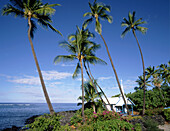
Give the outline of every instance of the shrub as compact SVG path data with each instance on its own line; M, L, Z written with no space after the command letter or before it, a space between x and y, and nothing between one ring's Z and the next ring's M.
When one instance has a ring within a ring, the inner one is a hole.
M170 109L164 109L164 116L166 121L170 121Z
M93 124L93 129L99 131L103 131L104 130L108 131L113 130L132 130L133 129L133 125L127 122L115 119L116 120L110 120L102 121L98 121Z
M36 118L34 122L25 126L25 128L29 129L27 130L43 131L53 131L60 130L62 128L66 128L64 127L65 126L61 127L59 119L60 121L61 117L62 116L57 115L53 115L45 114L44 115Z
M122 115L119 114L111 111L104 111L100 113L93 113L92 117L91 117L90 121L95 122L98 120L99 121L109 120L116 119L120 119Z
M161 108L157 108L155 109L148 109L145 111L145 115L151 116L156 115L162 115L163 114L163 110L165 109Z
M143 122L144 127L148 130L146 131L160 131L160 129L158 127L158 123L152 119L151 118L149 119L144 119Z

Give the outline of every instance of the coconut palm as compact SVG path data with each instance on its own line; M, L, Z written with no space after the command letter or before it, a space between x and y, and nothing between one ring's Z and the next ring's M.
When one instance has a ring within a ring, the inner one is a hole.
M164 83L166 83L170 84L170 62L169 60L168 64L162 64L159 66L157 67L160 69L159 72L161 74L162 78L164 81Z
M95 104L96 104L95 100L99 98L100 95L101 97L102 93L100 92L97 93L91 81L87 81L86 83L85 81L84 88L85 93L84 98L84 102L85 100L87 105L90 104L91 104L92 107L94 112L96 112L96 109ZM79 96L78 100L82 100L82 96ZM83 103L78 103L78 105L81 105Z
M165 104L166 106L166 103L163 95L161 90L161 86L163 81L161 74L161 70L160 69L156 69L156 71L154 65L153 67L149 66L146 70L145 74L146 72L146 78L151 78L151 81L153 85L159 89L161 97L162 97Z
M28 30L28 36L34 58L38 72L42 87L50 112L50 114L54 114L54 111L48 95L43 78L40 68L35 52L32 40L34 36L34 33L37 28L35 21L36 21L42 26L46 28L50 28L61 35L62 34L51 25L52 21L50 16L55 13L55 9L54 9L51 7L59 6L59 4L53 4L49 5L48 3L44 4L39 0L10 0L10 3L6 4L2 10L2 15L15 15L15 17L19 16L28 20L29 29Z
M137 20L135 18L135 13L134 11L132 15L129 11L128 20L125 18L122 19L124 20L121 24L122 28L124 26L126 26L126 28L123 32L121 36L124 37L128 31L129 32L131 29L132 31L134 36L137 42L137 43L141 56L143 68L143 73L144 83L143 90L144 90L143 109L142 113L144 116L145 108L145 69L143 56L142 51L137 38L135 31L137 30L143 33L144 34L146 33L147 29L147 28L139 26L139 25L147 23L146 22L141 20L143 19L141 18Z
M92 22L94 19L95 23L95 30L101 37L105 45L108 55L109 59L110 59L111 65L113 69L117 82L119 89L121 93L122 94L126 109L127 109L128 115L129 113L129 112L127 104L124 96L123 93L119 80L117 73L112 60L108 47L104 38L102 34L102 26L100 22L100 20L106 20L110 23L112 23L112 16L108 15L106 12L106 11L110 12L110 6L106 5L105 5L102 3L97 3L96 0L95 0L93 4L92 5L89 1L89 6L91 10L91 12L88 12L84 14L84 17L87 16L91 17L85 21L83 25L84 27L85 28L86 28L88 24Z
M76 78L80 70L78 69L81 69L82 88L82 113L83 121L85 121L84 112L84 88L83 71L83 60L84 58L89 59L91 59L91 56L86 55L85 57L83 52L89 48L89 45L94 45L94 42L90 41L91 40L89 39L94 37L94 34L90 33L88 29L84 29L80 30L80 29L77 25L77 29L76 34L73 34L69 35L68 39L69 43L65 42L60 43L60 47L61 46L67 49L71 54L69 55L59 55L55 57L54 62L57 63L61 61L69 61L78 60L77 65L72 77L75 78Z
M148 86L150 86L152 85L148 83L152 82L148 80L150 79L146 78L145 80L145 84L144 82L143 76L139 76L137 80L135 81L138 83L139 87L139 89L143 89L144 88L144 84L146 89Z

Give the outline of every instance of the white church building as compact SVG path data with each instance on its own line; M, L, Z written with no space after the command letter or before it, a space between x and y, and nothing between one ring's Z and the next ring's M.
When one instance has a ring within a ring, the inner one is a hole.
M127 111L125 107L124 101L122 95L121 95L118 97L108 98L108 100L114 110L114 111L124 114L128 113L127 112ZM130 112L131 110L132 113L131 114L133 115L133 107L135 104L128 98L124 95L124 91L122 81L121 79L121 86L123 93L124 96L129 109ZM104 102L105 102L106 106L108 109L109 110L111 111L112 110L106 99L103 98Z

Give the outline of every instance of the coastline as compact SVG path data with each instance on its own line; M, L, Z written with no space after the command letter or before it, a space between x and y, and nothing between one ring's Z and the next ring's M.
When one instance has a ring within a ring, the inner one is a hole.
M64 117L60 120L61 124L62 125L69 124L70 120L71 117L75 114L77 110L67 110L69 111L65 111L57 112L55 113ZM5 128L1 130L4 131L24 131L24 129L21 129L24 127L18 127L14 125L10 128ZM36 117L42 116L40 115L34 115L29 118L25 120L25 124L24 125L30 124L34 122Z
M56 112L57 115L59 115L63 116L61 120L60 121L61 125L66 125L67 123L70 127L69 123L70 125L70 118L73 117L73 116L76 112L78 110L70 110L66 111ZM7 128L1 130L3 131L25 131L25 129L22 129L25 125L33 123L37 117L41 116L42 115L33 115L33 116L25 120L25 123L23 127L18 127L14 125L10 128ZM158 120L156 121L159 122L159 126L158 126L160 130L165 131L170 131L169 128L170 130L170 123L167 122L163 119L162 119L160 115L156 116L152 116L152 119ZM138 121L131 121L132 125L133 124L137 122L137 123L141 123L142 125L142 121L140 120L136 120ZM143 116L147 119L147 117L150 118L147 116ZM145 128L142 129L146 130Z

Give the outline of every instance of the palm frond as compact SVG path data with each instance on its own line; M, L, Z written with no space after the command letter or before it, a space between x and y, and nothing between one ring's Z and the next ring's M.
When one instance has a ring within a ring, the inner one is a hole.
M131 28L130 26L126 28L121 35L122 39L127 33L128 32L129 32Z
M20 10L23 10L24 6L22 1L20 0L10 0L10 1L14 6Z
M148 28L143 27L139 26L137 26L136 29L141 32L143 33L141 34L145 34Z
M88 12L84 14L83 17L89 16L90 18L92 15L92 13Z
M126 22L124 23L128 23L126 24L130 25L130 22L125 18L122 19Z
M70 44L65 41L64 42L60 42L60 44L59 45L64 48L69 52L76 54L76 47Z
M55 29L52 25L48 23L48 26L54 31L62 36L63 36L59 30Z
M128 19L129 17L129 22L132 24L133 23L132 18L133 17L131 13L129 11Z
M7 6L6 4L2 10L2 15L10 15L11 14L15 16L16 18L18 16L23 17L24 16L24 12L23 11L16 8L9 4L7 4Z
M93 45L89 48L85 50L85 54L91 54L91 52L94 52L101 47L100 44L97 44L93 42Z
M92 22L93 18L88 18L90 19L85 20L83 24L83 29L87 29L85 28Z
M33 11L36 13L46 15L50 15L54 14L55 11L56 10L50 7L60 6L60 4L54 4L48 5L48 3L42 6L40 7L42 8L37 8L39 9Z
M107 63L103 60L95 56L87 55L86 54L85 58L88 62L94 65L97 63L99 64L103 64L106 65Z
M75 58L78 56L75 55L59 55L55 57L54 62L55 64L61 62L61 61L65 62L68 61L72 61L78 58Z
M135 11L133 11L132 18L132 23L136 22L135 21Z
M100 14L101 19L106 20L110 23L112 23L113 19L112 16L105 14L101 15Z
M95 12L94 8L90 2L89 1L89 6L91 10L92 13L95 14Z
M72 77L73 77L74 80L78 75L80 72L80 70L81 68L79 63L77 63L77 65Z
M99 21L96 21L95 26L95 31L100 34L102 33L102 28L101 30L102 26Z
M143 19L142 18L138 19L138 20L134 22L134 24L135 26L137 22L138 23Z
M148 22L144 21L141 21L143 22L138 22L134 25L137 26L141 24L146 24Z
M34 38L34 34L36 29L37 29L36 24L32 19L31 21L31 28L30 35L32 39Z
M122 22L121 25L121 27L126 26L128 27L130 25L125 22Z

